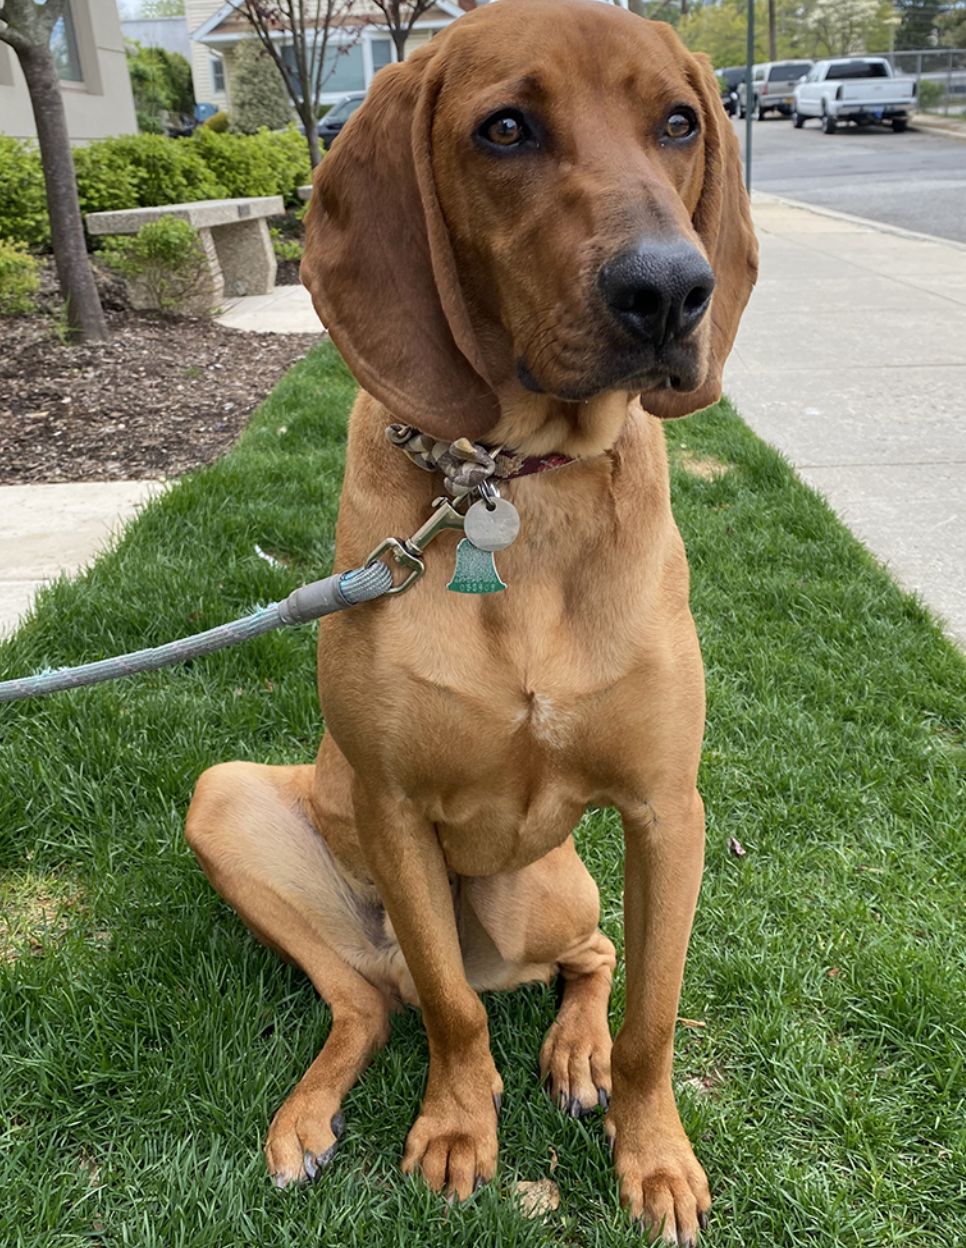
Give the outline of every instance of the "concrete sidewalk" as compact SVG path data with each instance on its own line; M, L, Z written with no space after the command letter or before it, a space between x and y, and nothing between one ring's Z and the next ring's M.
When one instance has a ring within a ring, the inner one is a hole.
M102 482L0 487L0 635L11 632L32 601L38 587L62 573L74 574L81 569L136 512L140 504L162 488L161 482L141 481L137 482Z
M966 247L763 195L754 195L753 212L761 244L761 279L746 313L725 377L725 389L753 429L787 456L803 478L822 492L840 516L907 588L918 592L946 623L950 635L966 647ZM123 521L150 490L151 482L0 488L0 632L13 626L37 585L63 568L72 572L91 558L113 526ZM304 289L282 286L271 295L234 300L219 320L236 328L316 333L319 325Z
M276 286L270 294L257 296L246 296L223 300L223 313L215 319L226 327L250 331L286 333L320 333L321 326L313 308L308 290L300 285Z
M760 194L753 195L753 211L761 247L761 277L742 322L736 345L725 371L725 390L754 431L785 454L803 479L823 493L840 517L890 569L902 586L917 592L945 622L950 636L966 647L966 247Z

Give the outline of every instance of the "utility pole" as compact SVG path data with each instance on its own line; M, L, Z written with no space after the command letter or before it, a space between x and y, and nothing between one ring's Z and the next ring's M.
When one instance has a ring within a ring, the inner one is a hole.
M754 45L755 41L754 22L754 0L748 0L747 35L745 116L746 114L745 159L746 171L745 175L746 187L749 196L751 192L752 152L752 107L753 93L752 74L754 59Z

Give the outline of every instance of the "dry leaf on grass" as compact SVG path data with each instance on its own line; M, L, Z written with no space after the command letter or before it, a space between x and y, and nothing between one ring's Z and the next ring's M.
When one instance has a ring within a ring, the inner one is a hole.
M732 855L740 858L746 856L746 851L736 837L729 837L727 841L728 848Z
M559 1188L553 1180L545 1178L537 1181L518 1181L514 1186L514 1194L518 1199L521 1212L526 1218L545 1218L559 1207L560 1200Z

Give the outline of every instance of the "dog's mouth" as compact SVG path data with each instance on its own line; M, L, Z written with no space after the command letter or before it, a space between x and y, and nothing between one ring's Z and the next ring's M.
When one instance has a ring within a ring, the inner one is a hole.
M586 402L605 393L619 391L636 394L659 392L665 390L688 393L698 389L704 381L704 370L700 363L696 345L681 346L669 352L665 358L643 364L637 359L621 354L608 361L598 361L593 369L575 376L555 378L537 378L524 357L517 362L517 377L521 384L532 393L571 402Z

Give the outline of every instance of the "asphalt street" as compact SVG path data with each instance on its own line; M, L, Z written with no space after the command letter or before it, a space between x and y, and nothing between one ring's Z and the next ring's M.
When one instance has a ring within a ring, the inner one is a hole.
M823 134L816 120L796 131L789 119L769 116L765 121L752 123L752 188L945 239L966 243L966 141L924 132L895 133L884 127L844 127L831 136ZM744 152L745 122L732 119Z

